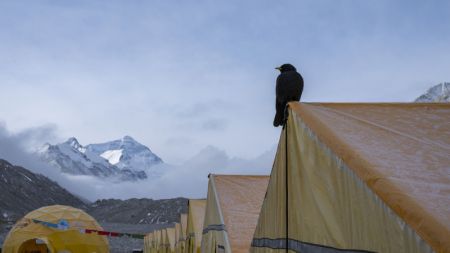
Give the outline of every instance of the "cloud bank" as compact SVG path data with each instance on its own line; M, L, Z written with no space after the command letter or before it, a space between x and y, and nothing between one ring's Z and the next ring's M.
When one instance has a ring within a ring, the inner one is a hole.
M167 164L157 165L157 170L163 171L161 178L153 178L132 182L126 182L116 183L90 176L71 175L62 173L45 163L41 162L29 147L31 143L40 143L44 140L55 139L55 128L50 126L39 127L30 129L14 134L8 132L4 125L0 125L0 157L14 164L19 165L36 173L42 174L57 182L63 187L75 194L91 201L106 198L117 198L121 199L134 198L150 198L157 199L179 197L202 198L206 197L208 176L209 173L222 174L269 174L275 152L275 147L255 159L230 158L224 151L212 146L205 147L195 156L179 165L171 165Z

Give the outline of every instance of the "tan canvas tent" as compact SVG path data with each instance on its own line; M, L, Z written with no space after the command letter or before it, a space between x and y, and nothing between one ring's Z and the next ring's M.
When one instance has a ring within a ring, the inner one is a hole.
M169 251L167 252L175 252L175 228L173 227L171 228L166 228L167 237L168 249Z
M180 231L178 239L177 252L182 253L186 252L185 251L186 237L187 237L186 233L187 229L187 214L181 214L180 217Z
M157 230L153 232L152 250L152 252L156 252L154 253L160 252L161 244L161 236L162 232L161 230Z
M151 253L152 243L153 238L153 234L152 232L150 233L146 234L144 238L144 253Z
M148 244L147 240L148 242L148 238L149 234L147 234L144 236L144 240L143 251L144 253L148 253L149 251Z
M202 253L218 252L231 253L245 253L249 252L250 247L267 187L269 180L269 176L231 175L210 175L209 180L205 219L204 220L202 242Z
M287 127L282 132L268 188L252 244L252 253L269 252L296 252L351 252L355 250L383 252L450 252L450 104L308 104L290 103Z
M179 252L178 248L179 244L179 240L181 232L181 224L179 223L175 223L175 227L174 225L175 231L175 252Z
M170 247L169 235L168 228L163 228L165 229L161 229L161 235L160 246L158 250L159 253L169 253L171 252Z
M187 228L186 253L199 253L201 244L202 237L203 223L205 213L206 201L205 199L190 199L188 203L188 209Z

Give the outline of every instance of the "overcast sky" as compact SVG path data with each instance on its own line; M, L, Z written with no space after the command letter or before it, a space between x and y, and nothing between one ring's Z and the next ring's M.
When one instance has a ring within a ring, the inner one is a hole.
M294 64L306 80L302 101L411 101L431 86L450 79L450 1L335 0L323 1L261 1L91 1L0 1L0 119L10 132L17 133L25 129L50 125L56 130L57 142L74 135L83 144L102 142L130 135L150 148L167 162L176 164L188 159L208 145L223 149L228 155L250 159L272 149L277 143L280 129L273 128L275 67L286 62Z

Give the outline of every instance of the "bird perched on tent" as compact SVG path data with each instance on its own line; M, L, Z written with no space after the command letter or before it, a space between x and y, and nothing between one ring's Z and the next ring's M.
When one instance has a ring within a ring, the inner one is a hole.
M284 64L276 68L281 72L276 81L276 113L273 124L276 128L277 127L284 124L285 120L285 108L287 103L291 101L299 101L301 97L303 90L303 85L304 85L302 76L299 74L294 66L290 64Z

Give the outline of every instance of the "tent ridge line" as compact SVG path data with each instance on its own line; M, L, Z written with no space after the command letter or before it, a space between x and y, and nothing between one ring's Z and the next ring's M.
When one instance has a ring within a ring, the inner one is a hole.
M354 249L342 249L320 244L306 242L290 238L277 238L275 239L263 237L264 238L254 238L252 241L251 247L260 248L283 249L287 248L294 251L297 252L308 253L314 251L307 250L309 249L304 247L313 247L317 250L319 248L333 251L326 251L327 253L336 252L349 252L372 253L376 253L373 251ZM285 246L287 240L288 242L287 247Z
M219 214L220 222L223 224L225 224L223 215L219 199L217 193L217 189L215 183L215 175L211 174L211 178L210 183L211 181L211 186L213 189L215 200ZM225 244L227 245L231 252L231 245L228 237L228 233L225 229L224 238Z
M319 110L332 111L332 112L352 119L366 124L383 130L387 132L391 132L421 143L433 146L437 146L444 149L449 150L450 150L450 147L437 143L424 140L421 139L408 134L406 134L396 130L371 121L365 119L359 118L348 113L339 111L332 108L324 107L320 107Z

